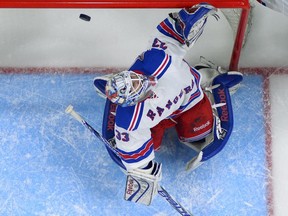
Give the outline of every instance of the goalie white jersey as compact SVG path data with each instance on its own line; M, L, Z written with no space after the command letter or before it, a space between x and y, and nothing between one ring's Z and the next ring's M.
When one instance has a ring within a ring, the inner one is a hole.
M172 118L189 109L199 102L203 97L203 93L200 87L201 77L197 70L189 66L183 59L186 53L185 46L177 41L162 35L154 38L151 48L139 56L129 70L150 76L155 76L159 81L152 97L138 103L134 106L124 107L118 106L116 113L115 135L117 146L123 162L127 169L133 169L144 165L154 158L153 140L151 136L150 128L155 127L162 119Z
M163 21L157 27L157 32L154 36L149 44L148 50L139 55L128 71L132 71L143 75L156 77L158 82L153 89L153 94L145 100L129 106L124 106L118 105L116 110L115 125L114 131L117 150L121 158L122 163L127 170L138 168L145 165L154 158L153 137L156 135L150 131L163 120L171 119L171 122L181 114L198 104L204 98L204 94L200 86L201 76L196 69L191 67L183 59L188 49L195 43L202 33L209 15L216 16L216 9L210 5L204 4L200 4L187 9L180 10L179 13L172 13ZM95 84L103 95L108 94L111 99L118 101L121 99L116 96L120 95L110 81L109 89L105 88L105 80L97 79ZM156 148L159 142L155 139ZM127 91L124 87L121 91ZM212 116L212 111L208 114ZM125 102L124 98L121 102Z

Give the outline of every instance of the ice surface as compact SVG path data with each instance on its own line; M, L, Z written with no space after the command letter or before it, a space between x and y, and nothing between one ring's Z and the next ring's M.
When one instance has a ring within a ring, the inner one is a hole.
M146 215L163 216L177 214L165 200L158 196L149 207L138 205L124 201L123 196L125 181L125 176L109 157L102 143L81 125L63 111L69 104L97 129L101 132L101 126L104 103L103 99L98 97L94 91L92 84L93 78L98 74L51 74L1 74L0 111L1 122L0 129L0 163L1 167L0 176L0 215L120 215ZM234 130L230 140L223 151L205 163L194 171L187 173L185 169L185 164L195 153L178 142L175 131L171 129L166 133L163 145L156 158L164 164L162 185L182 204L196 215L243 215L258 216L267 214L266 199L266 183L267 171L265 165L265 143L263 110L262 77L258 75L245 76L241 88L233 97L235 124Z
M104 101L95 94L92 83L93 77L100 74L72 74L64 73L26 74L23 70L18 74L0 74L0 215L76 216L81 215L132 215L171 216L177 214L165 200L158 196L149 207L133 204L123 200L125 177L107 154L104 146L81 125L63 111L70 104L100 132ZM288 215L287 198L287 131L287 72L279 75L276 70L268 76L264 77L246 71L241 88L232 98L235 120L235 126L230 140L220 153L191 173L184 172L185 164L195 153L178 142L174 130L167 131L162 149L155 155L164 164L162 185L187 208L196 215L207 216L251 216L267 215L271 204L275 216L284 216ZM136 56L144 50L152 30L171 10L152 10L148 12L143 10L29 10L0 9L1 38L0 67L44 67L47 73L50 67L62 67L129 66ZM288 17L260 5L256 5L251 31L245 47L242 51L240 66L287 67L288 49L287 37L288 33ZM231 47L232 33L223 19L218 22L212 19L208 24L203 35L187 57L190 63L197 63L200 54L222 66L228 65ZM266 105L271 105L272 153L273 151L272 174L268 169L266 151L267 147L265 129L267 125L264 114ZM91 22L87 23L78 19L79 14L84 12L92 16ZM267 195L271 186L272 179L273 198ZM269 78L270 86L264 85L263 81ZM268 91L271 101L264 101Z

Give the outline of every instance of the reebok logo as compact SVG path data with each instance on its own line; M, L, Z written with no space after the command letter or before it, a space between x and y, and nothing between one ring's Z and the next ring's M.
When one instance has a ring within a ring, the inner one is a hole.
M220 117L221 121L226 122L228 122L229 116L227 105L223 105L225 106L221 106L221 112ZM217 93L219 97L220 101L218 102L223 103L227 104L225 103L227 103L226 99L226 95L224 89L219 89Z
M205 128L211 124L211 122L209 121L205 122L207 123L200 125L202 126L196 127L195 128L194 126L193 131L196 132Z
M133 179L129 179L128 181L126 193L127 194L131 195L133 192L133 187L134 183Z
M113 112L117 111L116 110L117 105L112 103L111 103L110 107L110 111L108 117L108 121L107 128L108 132L110 129L110 131L114 131L115 119L115 115L113 115Z

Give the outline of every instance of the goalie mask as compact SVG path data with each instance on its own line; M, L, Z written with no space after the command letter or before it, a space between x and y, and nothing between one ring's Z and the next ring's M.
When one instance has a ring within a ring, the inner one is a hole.
M112 76L110 80L106 83L105 91L107 98L113 102L124 107L134 105L138 102L142 101L153 94L152 89L157 83L157 79L151 76L149 77L144 75L138 74L132 71L123 71Z

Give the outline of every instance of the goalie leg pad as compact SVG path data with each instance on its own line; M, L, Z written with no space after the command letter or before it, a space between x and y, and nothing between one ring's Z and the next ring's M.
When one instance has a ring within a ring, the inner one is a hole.
M205 57L201 56L200 59L200 61L195 67L202 76L201 83L201 87L204 89L210 86L211 86L212 82L214 79L216 77L221 74L226 73L228 72L228 70L223 68L208 60ZM238 89L240 86L240 84L239 83L235 85L234 84L230 85L226 85L229 89L230 95L234 94ZM238 73L240 72L230 71L229 71L230 74L234 73ZM234 82L238 82L237 80L234 80Z
M117 106L117 105L113 103L108 99L106 99L106 101L103 118L102 127L102 136L107 140L113 140L115 135L114 131L115 123L115 114ZM112 150L107 147L106 148L107 150L109 155L113 161L123 169L126 170L126 168L124 164L123 164L121 160Z
M215 106L216 111L215 124L219 124L214 126L214 141L203 149L203 153L202 162L207 160L214 156L222 150L226 144L230 136L233 129L233 112L229 89L230 88L238 84L242 81L243 77L241 73L237 72L229 72L219 75L213 80L212 85L218 87L213 88L212 92L214 99L214 104L223 104L220 106Z
M199 150L199 154L193 158L188 162L186 166L186 170L193 169L197 167L205 161L211 158L217 154L223 149L227 142L232 132L233 128L233 113L231 100L230 96L229 89L230 88L237 85L242 81L243 77L241 73L237 72L230 72L219 75L213 80L211 90L210 94L211 102L214 108L214 118L213 133L214 140L210 143Z

